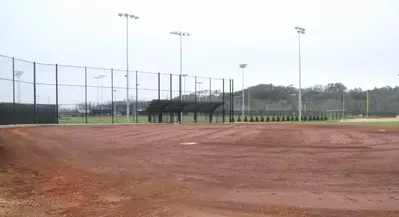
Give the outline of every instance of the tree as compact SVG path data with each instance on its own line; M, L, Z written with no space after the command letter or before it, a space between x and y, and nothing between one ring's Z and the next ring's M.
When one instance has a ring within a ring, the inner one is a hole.
M254 122L254 120L252 116L250 118L250 122Z
M281 121L285 122L286 121L285 116L282 116L282 117Z
M248 119L246 115L244 118L244 122L248 122Z
M287 116L286 122L287 121L291 121L290 116Z
M259 122L259 119L256 115L255 122Z
M279 122L280 120L280 116L277 116L276 121Z
M240 116L238 116L237 121L237 122L241 122L242 121Z
M266 121L266 122L270 122L270 120L269 116L267 116Z
M271 121L274 122L276 121L274 116L272 116Z
M263 122L265 121L265 119L262 115L260 121Z

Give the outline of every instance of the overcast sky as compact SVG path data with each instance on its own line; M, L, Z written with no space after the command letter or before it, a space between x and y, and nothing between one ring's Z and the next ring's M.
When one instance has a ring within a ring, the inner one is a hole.
M192 36L183 38L183 71L188 74L206 77L233 78L235 82L235 90L241 88L241 71L238 66L241 62L248 64L245 77L245 86L267 83L298 86L298 36L293 27L300 26L306 28L306 34L301 37L303 74L302 81L304 87L316 84L326 84L332 82L341 82L351 88L360 87L365 89L389 85L394 86L399 83L399 0L336 0L332 1L306 0L240 0L167 0L47 0L0 0L0 54L38 62L125 69L126 59L126 20L116 15L120 12L133 13L141 18L137 20L131 20L129 24L129 64L131 70L171 73L179 73L179 38L168 33L172 31L189 31ZM156 76L144 76L139 78L140 87L156 88ZM71 83L77 76L84 84L84 70L76 70L63 77L65 83ZM6 65L10 63L0 59L0 77L5 77ZM53 69L42 69L41 81L46 82ZM121 71L115 85L124 86L123 75ZM193 82L187 82L187 89L194 89ZM20 64L16 70L29 70ZM214 89L221 89L221 84L215 84ZM3 81L1 90L3 96L5 85Z

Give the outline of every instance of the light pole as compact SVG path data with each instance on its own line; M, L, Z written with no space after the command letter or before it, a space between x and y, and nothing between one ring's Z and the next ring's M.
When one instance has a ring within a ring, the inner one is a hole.
M183 49L182 40L183 36L190 36L190 33L186 32L178 31L174 31L169 33L173 35L178 35L180 38L180 76L183 76L182 71L183 71L182 66L182 55ZM182 111L180 114L180 123L182 123ZM180 99L181 101L181 97L180 95Z
M299 118L299 122L301 122L302 116L302 108L301 91L301 53L300 36L301 34L305 34L305 29L301 27L295 27L296 30L298 34L298 38L299 52L299 81L298 98L298 108Z
M18 97L17 102L19 103L21 102L20 97L20 78L23 74L25 72L21 71L14 71L14 75L17 79L18 85L17 84L18 95L17 95Z
M135 100L135 105L134 120L137 116L137 111L138 105L137 107L138 101L138 88L140 84L138 83L136 83L136 87L135 91L136 89Z
M97 108L99 105L99 90L98 92L99 86L99 81L101 80L101 100L102 106L101 106L103 109L103 81L102 79L106 77L105 75L98 75L93 78L97 80Z
M131 14L123 13L119 13L118 16L127 18L126 19L126 76L126 98L126 116L128 123L129 121L129 72L128 74L129 69L128 52L128 39L129 27L128 29L129 18L135 19L139 19L139 17Z
M117 103L116 96L116 89L113 90L114 96L114 116L115 118L117 113L116 108L116 101Z
M202 83L201 81L197 81L196 84L197 85L198 85L197 93L196 94L198 93L200 93L200 86ZM199 102L200 102L201 96L200 94L199 94L198 101Z
M245 90L244 85L244 70L247 66L247 64L240 64L239 66L242 70L242 103L241 107L242 113L242 120L244 120L245 112L245 107L244 88Z
M248 89L248 116L251 117L251 104L250 106L251 99L250 101L251 97L251 93L249 87Z
M40 96L41 95L36 95L36 101L39 102ZM38 102L38 104L39 104L39 103Z
M183 50L182 39L183 36L190 36L190 33L186 32L176 31L171 32L169 33L173 35L178 35L180 38L180 75L184 75L182 73L183 70L182 69L182 54Z
M186 94L186 76L187 78L188 74L182 74L184 86L183 87L183 96L185 96L186 96L186 97L184 97L183 98L184 101L184 98L188 99L187 98Z

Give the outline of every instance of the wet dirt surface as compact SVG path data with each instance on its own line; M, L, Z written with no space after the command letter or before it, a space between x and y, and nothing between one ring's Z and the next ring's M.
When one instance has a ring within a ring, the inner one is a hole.
M378 127L288 125L283 124L245 125L142 125L120 126L61 126L0 129L0 144L4 149L0 154L0 216L164 216L192 217L205 216L215 217L240 216L271 216L275 217L290 216L399 216L399 129Z

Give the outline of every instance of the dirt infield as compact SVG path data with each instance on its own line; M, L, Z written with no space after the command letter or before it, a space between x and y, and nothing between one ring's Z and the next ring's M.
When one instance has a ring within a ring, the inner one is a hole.
M4 153L0 158L0 216L127 216L197 217L266 216L363 216L399 216L399 129L389 128L381 131L382 128L326 125L322 126L269 124L255 125L157 125L36 127L0 129L0 146L4 145Z

